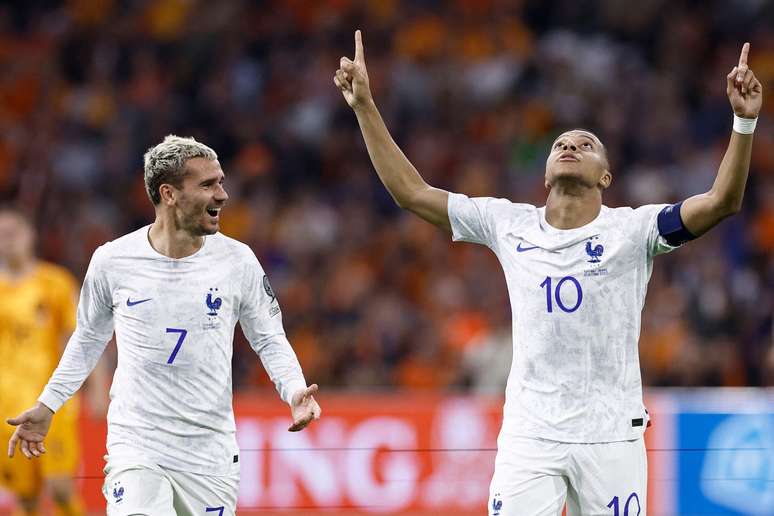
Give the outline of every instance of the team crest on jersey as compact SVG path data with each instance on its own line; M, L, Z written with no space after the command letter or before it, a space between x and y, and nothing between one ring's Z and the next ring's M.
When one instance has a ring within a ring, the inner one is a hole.
M600 236L596 235L587 240L585 244L585 253L590 258L586 261L591 264L591 268L584 271L584 276L599 276L606 275L608 272L606 268L602 268L602 257L604 253L604 246L600 243L597 242Z
M118 482L114 485L113 492L112 492L115 502L115 503L119 503L123 500L124 492L124 487L120 485L120 482Z
M210 288L206 298L206 305L209 311L206 315L212 316L216 316L218 315L217 311L221 308L222 304L222 299L219 297L215 297L213 300L213 295L217 296L218 288Z
M492 516L499 516L502 509L503 503L501 499L497 499L501 496L498 492L493 498L492 503Z
M590 256L589 263L599 263L604 252L604 248L603 245L599 244L592 246L592 241L598 239L598 235L588 240L585 248L586 254Z
M218 312L221 308L223 303L222 298L218 296L218 287L209 288L209 291L206 296L205 302L208 310L207 315L207 319L203 324L203 330L212 330L220 327L220 321L218 317Z

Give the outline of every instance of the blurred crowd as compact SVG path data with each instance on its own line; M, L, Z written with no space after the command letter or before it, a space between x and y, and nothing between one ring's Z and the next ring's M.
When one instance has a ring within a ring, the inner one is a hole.
M59 2L29 0L0 6L0 200L18 203L36 217L41 257L63 264L82 277L94 247L152 221L154 212L142 185L142 153L169 133L195 137L216 149L226 174L230 200L222 216L222 232L250 244L266 269L283 308L285 328L309 380L331 388L459 389L501 393L510 363L510 309L503 275L494 256L484 247L451 243L449 236L395 206L373 172L355 118L332 82L340 55L353 56L353 29L362 28L372 91L393 136L430 185L475 196L496 196L543 206L546 195L542 176L551 141L561 131L580 126L598 133L608 150L615 180L603 199L609 207L678 201L709 189L729 139L733 115L725 93L725 76L736 63L743 41L751 41L750 65L764 85L764 110L759 121L743 211L685 249L657 258L644 312L640 345L644 385L774 385L774 97L774 4L760 0L700 1L639 0L636 8L623 1L388 0L242 1L166 0L74 0ZM234 387L266 386L269 380L241 334L235 346Z

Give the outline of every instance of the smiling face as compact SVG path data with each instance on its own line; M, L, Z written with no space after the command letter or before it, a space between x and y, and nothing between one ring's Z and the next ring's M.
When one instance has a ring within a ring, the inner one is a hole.
M579 129L566 132L560 135L554 142L546 163L545 183L547 188L551 188L558 183L565 182L577 184L588 188L597 187L601 189L607 188L612 180L605 148L601 142L593 133Z
M187 161L185 165L186 173L179 188L169 184L161 185L160 192L164 203L173 209L175 220L178 226L193 236L200 236L214 234L219 230L219 213L229 197L224 188L224 174L218 161L204 158L194 158Z

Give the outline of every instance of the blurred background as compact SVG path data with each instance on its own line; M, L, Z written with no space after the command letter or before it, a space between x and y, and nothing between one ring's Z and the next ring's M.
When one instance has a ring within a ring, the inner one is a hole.
M350 435L363 425L400 423L419 429L414 411L432 418L414 439L378 442L375 449L401 447L485 450L474 459L419 457L415 477L405 477L408 462L394 455L372 457L376 492L368 500L405 493L405 504L375 504L370 510L458 514L483 512L504 388L511 357L510 310L504 278L495 257L484 247L451 243L447 235L394 205L371 168L354 116L332 81L340 55L353 56L353 30L363 29L366 59L375 99L395 139L429 184L473 196L491 196L544 205L543 172L551 141L563 130L582 126L599 134L609 153L614 180L604 199L612 207L679 201L710 188L729 140L733 115L725 93L725 76L736 63L743 41L751 41L750 65L765 88L743 211L683 250L657 258L642 320L641 365L649 400L664 411L664 425L649 437L674 450L693 431L706 449L714 428L738 417L764 441L751 445L755 458L731 456L720 485L701 488L708 461L684 466L679 453L651 461L665 468L651 483L656 514L774 514L773 393L774 377L774 100L774 2L763 0L700 1L595 1L483 0L417 1L377 0L196 1L31 0L0 5L0 200L17 204L36 219L39 257L63 265L81 279L95 247L154 220L142 180L142 154L169 133L195 137L216 149L226 175L230 200L222 215L222 232L250 244L267 271L282 306L285 327L309 382L319 383L327 419L338 422L336 408L362 407L362 412L342 417L339 434L322 424L306 436L308 447L344 446L331 435ZM290 506L309 513L336 506L348 515L369 505L347 489L327 491L304 474L274 481L271 457L255 460L254 494L246 505L261 513ZM285 415L262 368L240 332L234 350L234 385L242 439L256 438L256 451L277 448L266 414ZM100 514L100 444L84 461L80 477L90 505ZM463 469L478 467L483 478L462 497ZM696 469L696 496L686 498L682 475ZM666 391L662 387L753 387L741 390ZM349 455L330 452L330 466L346 468ZM100 433L99 423L85 413L83 431ZM371 395L395 411L386 417ZM754 501L752 509L723 496ZM105 359L114 367L114 350Z

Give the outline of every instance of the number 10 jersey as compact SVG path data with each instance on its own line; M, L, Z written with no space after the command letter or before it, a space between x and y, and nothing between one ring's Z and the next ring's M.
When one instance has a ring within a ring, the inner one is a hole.
M462 194L449 193L448 212L454 240L486 245L496 254L504 270L511 304L513 333L513 360L507 384L501 437L528 437L575 443L597 443L635 439L642 436L648 417L643 404L638 349L641 315L654 256L673 249L658 232L657 215L666 205L647 205L636 209L602 207L598 217L583 227L566 230L555 229L546 222L544 208L492 198L470 198Z

